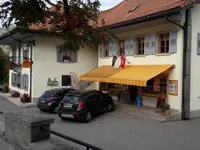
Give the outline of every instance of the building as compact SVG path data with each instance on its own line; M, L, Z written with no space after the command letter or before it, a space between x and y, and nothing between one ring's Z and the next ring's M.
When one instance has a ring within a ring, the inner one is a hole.
M35 30L31 30L25 34L17 33L10 35L6 33L0 36L0 45L11 45L10 60L12 63L10 67L9 76L9 86L10 90L19 92L22 97L24 94L28 94L32 98L32 102L38 99L44 91L49 89L63 87L72 85L71 84L70 72L78 76L98 66L97 56L98 52L88 47L83 48L76 52L67 50L64 52L60 51L60 46L63 42L62 38L59 36L52 37L50 38L42 33Z
M165 93L167 102L170 104L171 108L177 110L182 118L188 119L189 118L200 117L200 97L198 89L200 81L200 69L198 65L200 52L200 30L198 13L200 13L200 5L198 0L188 1L190 0L155 0L151 1L147 0L142 1L138 0L125 0L116 6L108 10L101 12L100 19L104 18L105 26L109 27L119 38L118 41L114 39L98 46L98 64L99 68L93 70L80 76L80 80L96 81L97 87L102 90L107 90L111 92L122 91L128 91L128 98L133 101L134 101L137 96L142 96L144 105L156 107L157 97L160 93ZM130 62L124 69L117 69L111 66L113 59L113 55L120 56L121 53L125 54L126 59Z

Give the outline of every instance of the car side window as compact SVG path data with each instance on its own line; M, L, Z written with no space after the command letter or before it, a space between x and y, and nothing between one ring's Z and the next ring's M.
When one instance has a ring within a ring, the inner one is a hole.
M61 97L62 96L62 92L60 91L58 92L56 92L54 96L55 97Z

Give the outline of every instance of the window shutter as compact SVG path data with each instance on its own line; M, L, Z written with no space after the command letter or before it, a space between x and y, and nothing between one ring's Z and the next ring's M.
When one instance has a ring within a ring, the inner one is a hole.
M176 53L177 51L177 31L170 31L169 36L169 53Z
M150 53L150 35L145 35L144 44L144 53L145 55L149 55Z
M159 37L160 36L156 35L156 54L159 54L160 53L159 44Z
M71 59L72 63L77 63L77 53L79 52L75 51L71 51Z
M29 81L29 76L27 75L25 75L25 82L26 80L25 85L26 86L25 89L27 91L28 91Z
M125 56L130 56L130 46L129 48L130 44L130 39L128 38L126 39L125 40Z
M109 42L109 56L113 56L113 41L111 39Z
M135 38L131 37L129 39L129 50L130 56L136 55L135 54L134 41L134 39Z
M15 84L14 80L15 82L15 74L13 72L11 78L12 76L12 83L13 87Z
M152 34L151 36L150 45L151 54L153 55L156 54L156 44L157 46L156 39L156 34Z
M117 56L118 46L118 41L117 40L113 40L113 55L116 56Z
M24 76L25 75L21 74L21 85L20 83L21 87L19 88L23 89L24 87Z
M197 36L197 55L200 55L200 33L198 33Z
M57 62L62 62L62 53L60 47L61 46L57 46Z
M103 57L102 56L103 48L102 44L99 44L98 46L98 50L99 58Z

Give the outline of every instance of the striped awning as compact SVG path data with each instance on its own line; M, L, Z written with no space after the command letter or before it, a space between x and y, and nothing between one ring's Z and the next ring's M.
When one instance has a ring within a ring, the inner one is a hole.
M117 69L111 66L102 66L87 73L81 76L80 75L80 80L94 81L98 82L102 82L113 83L130 85L141 86L145 86L147 85L147 81L167 71L175 65L167 64L165 65L136 65L126 66L126 68L124 69Z

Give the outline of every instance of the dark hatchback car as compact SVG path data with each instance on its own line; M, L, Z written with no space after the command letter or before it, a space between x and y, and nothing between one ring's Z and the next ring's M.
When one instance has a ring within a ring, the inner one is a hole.
M56 89L52 89L44 92L38 100L37 105L38 108L43 111L48 111L52 112L57 113L58 107L58 106L60 102L66 94L76 90L68 88L58 88Z
M81 120L82 120L85 122L90 122L93 116L94 115L104 111L108 111L109 112L113 110L114 108L114 103L112 97L107 94L105 94L100 91L95 90L91 90L89 91L76 91L65 95L65 96L61 102L60 102L58 110L58 114L61 119L70 118Z

